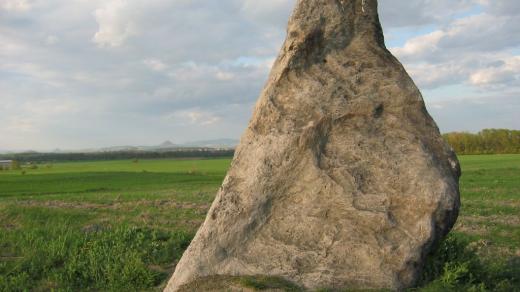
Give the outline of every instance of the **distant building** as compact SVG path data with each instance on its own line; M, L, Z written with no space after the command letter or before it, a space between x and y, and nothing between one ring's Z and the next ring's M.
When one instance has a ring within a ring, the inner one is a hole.
M11 169L13 161L11 160L0 160L0 169L4 170L8 170Z

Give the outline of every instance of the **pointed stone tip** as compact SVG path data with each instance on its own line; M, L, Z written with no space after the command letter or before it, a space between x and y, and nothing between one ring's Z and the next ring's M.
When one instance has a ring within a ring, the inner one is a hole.
M384 38L378 14L378 0L298 0L296 7L290 20L288 29L289 37L303 34L312 33L318 29L323 32L325 38L330 37L331 41L343 45L350 42L352 39L360 37L368 41L384 47Z
M287 32L287 38L281 53L274 68L287 67L292 69L307 68L312 65L323 61L330 52L342 50L354 43L357 45L375 47L386 49L383 34L378 15L378 0L298 0L296 7L290 19Z

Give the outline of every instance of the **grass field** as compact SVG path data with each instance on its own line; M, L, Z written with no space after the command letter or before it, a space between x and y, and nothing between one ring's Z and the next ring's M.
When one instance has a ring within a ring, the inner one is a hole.
M70 291L86 290L103 291L154 291L162 288L204 217L230 163L229 159L209 160L157 160L63 163L41 166L37 169L28 169L24 175L21 171L0 171L0 291L47 291L51 290ZM422 291L460 290L477 291L491 290L502 291L518 291L520 286L520 155L501 155L497 156L466 156L461 158L464 173L461 184L463 206L461 215L452 236L441 245L437 253L432 257L425 273ZM253 282L253 288L266 286Z

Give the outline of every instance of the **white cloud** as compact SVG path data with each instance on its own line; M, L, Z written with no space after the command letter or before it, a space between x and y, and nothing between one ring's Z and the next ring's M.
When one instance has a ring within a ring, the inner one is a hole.
M155 71L159 71L157 72L163 71L168 68L168 65L167 65L160 60L156 59L145 59L143 62L146 66Z
M0 3L0 10L4 10L8 12L25 12L31 9L32 8L32 4L27 0L2 0Z
M420 88L434 88L443 85L447 85L456 84L465 81L468 73L465 67L456 62L447 62L440 64L431 64L427 63L409 64L407 67L408 72L414 79L417 84Z
M62 115L69 115L78 112L77 106L72 101L65 101L54 98L49 98L36 101L31 101L23 102L17 105L16 110L12 108L14 114L8 117L3 130L11 134L8 136L17 135L21 133L27 133L29 134L40 133L44 131L47 124L60 120Z
M471 74L470 79L471 84L482 87L510 86L514 83L515 85L520 86L520 56L514 56L500 62L495 66L491 66L486 68L482 68L478 70Z
M492 13L498 15L518 15L520 12L520 3L516 0L499 0L501 1L493 0L480 0L481 4L488 6L488 10Z
M45 41L47 45L54 45L58 43L59 39L57 36L53 35L49 35L49 37L48 35Z
M477 14L453 19L438 29L428 33L411 38L401 47L391 49L403 63L420 86L424 88L438 88L449 85L464 84L471 86L475 90L483 90L490 91L519 89L519 60L515 53L520 47L520 28L517 24L520 20L520 13L505 13L504 7L508 7L512 10L519 9L519 2L506 1L478 1L485 9Z
M437 0L433 1L429 0L413 0L409 1L399 0L379 0L379 8L381 12L381 18L386 27L401 27L420 26L432 24L444 24L448 21L455 15L463 13L474 7L475 4L481 2L478 0Z
M256 0L243 0L242 3L241 11L247 18L262 22L263 24L272 26L277 25L275 26L286 24L288 17L289 13L294 5L296 1L294 0L264 0L260 1Z
M110 0L105 2L104 6L96 10L94 14L99 27L93 38L94 42L101 47L116 47L120 46L130 37L138 34L138 26L133 22L132 15L128 16L127 13L135 12L126 0Z
M193 61L183 63L173 66L168 72L168 76L177 81L184 82L209 82L210 80L229 81L237 79L239 71L247 71L245 72L240 72L243 78L244 77L255 75L257 76L266 74L269 68L264 63L241 65L243 64L232 64L232 62L222 62L218 64L211 64L197 63Z
M218 80L225 81L229 81L234 79L235 77L234 73L223 71L218 70L215 75L215 76Z
M419 58L424 57L425 54L431 54L435 52L439 49L438 45L440 40L447 34L442 31L435 31L428 34L419 36L414 38L410 40L405 43L404 47L400 48L393 48L392 51L397 55L404 58L411 57Z
M453 59L455 54L466 55L472 53L482 53L500 50L520 45L520 28L516 25L520 19L520 15L512 17L503 16L499 17L485 13L470 16L452 21L451 23L444 28L427 34L415 37L407 41L403 47L399 48L392 48L396 55L404 60L419 61L429 61L435 59Z
M4 70L12 74L16 74L36 80L44 84L55 87L61 87L65 84L60 73L52 69L46 68L39 64L29 62L9 63L0 63L0 69Z
M213 113L196 108L194 109L189 109L175 112L170 114L165 117L169 120L181 125L194 124L202 126L207 126L214 125L221 121L221 117L217 116Z
M5 131L9 133L14 133L31 134L37 132L38 132L37 122L31 119L26 118L17 116L13 116L8 118L5 126ZM5 135L7 137L12 135Z
M14 56L22 53L26 50L27 46L18 40L15 39L5 34L0 33L0 57L3 56Z

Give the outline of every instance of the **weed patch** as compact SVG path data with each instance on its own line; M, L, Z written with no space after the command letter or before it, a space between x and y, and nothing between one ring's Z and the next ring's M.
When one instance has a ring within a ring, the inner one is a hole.
M444 240L434 252L429 257L420 280L421 291L519 291L520 287L520 263L518 258L514 258L506 262L492 261L488 261L484 262L471 246L469 242L466 238L452 234Z
M71 291L86 290L109 291L132 291L152 288L162 283L169 275L169 268L159 269L153 267L167 267L180 258L192 238L192 234L183 232L167 232L151 229L120 226L112 229L103 229L99 231L85 232L81 230L54 230L51 235L41 230L27 230L22 234L17 232L2 236L0 240L5 247L15 239L18 243L17 247L11 247L11 252L21 257L13 257L9 260L1 259L0 264L0 291L17 291L32 290L36 287L45 288L53 287Z

